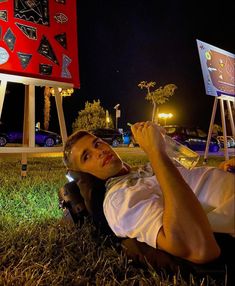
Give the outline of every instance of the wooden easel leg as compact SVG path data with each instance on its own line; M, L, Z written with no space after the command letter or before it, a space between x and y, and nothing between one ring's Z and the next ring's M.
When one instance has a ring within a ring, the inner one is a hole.
M204 156L204 164L208 163L207 162L209 147L211 139L212 132L213 130L213 126L216 113L216 112L218 101L217 97L215 97L213 107L211 119L209 128L207 140Z
M226 124L225 119L224 104L224 100L222 99L220 99L221 116L222 126L223 133L224 143L224 150L225 160L228 160L229 158L228 154L227 137Z
M58 88L55 88L55 98L57 110L59 122L61 134L63 144L64 146L66 139L67 141L67 132L65 122L63 110L62 104L62 100L60 94L59 96L59 92Z
M0 120L1 118L3 105L6 91L7 81L1 80L0 89Z
M228 111L230 122L231 127L232 135L234 138L235 140L235 130L234 119L232 113L231 104L230 106L230 101L227 101L227 105Z
M25 93L24 112L23 133L23 146L31 147L35 147L35 86L31 85L26 85L25 88ZM21 166L21 176L22 178L27 176L27 155L26 153L22 153Z
M23 136L22 140L23 147L24 147L28 146L29 142L29 136L28 138L29 130L29 120L28 116L29 110L29 86L27 85L25 85L25 95L24 106L24 110L23 129ZM26 153L22 153L21 160L21 177L23 178L27 176L27 155Z
M28 112L29 124L29 147L35 147L35 86L33 85L29 85L29 108Z

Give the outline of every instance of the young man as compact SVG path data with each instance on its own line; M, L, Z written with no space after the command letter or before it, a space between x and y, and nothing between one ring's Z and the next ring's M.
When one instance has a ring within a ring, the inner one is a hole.
M132 126L132 132L136 140L148 156L150 163L146 168L134 171L124 162L108 144L91 134L83 131L71 135L66 143L64 151L64 161L69 170L91 174L105 181L107 189L103 203L104 213L110 227L117 236L135 238L140 242L144 242L153 247L195 263L206 263L215 259L220 255L220 249L214 237L213 232L229 233L234 234L234 175L212 167L199 167L190 171L180 167L176 167L166 153L164 137L161 128L152 122L140 122Z

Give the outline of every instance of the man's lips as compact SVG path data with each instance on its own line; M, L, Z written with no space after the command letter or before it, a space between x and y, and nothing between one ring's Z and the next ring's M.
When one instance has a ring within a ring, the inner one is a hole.
M112 154L108 154L104 159L102 165L102 167L109 163L113 158L113 155Z

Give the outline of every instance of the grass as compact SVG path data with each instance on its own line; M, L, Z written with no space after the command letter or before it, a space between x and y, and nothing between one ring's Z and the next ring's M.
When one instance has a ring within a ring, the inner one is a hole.
M176 274L173 281L165 274L156 272L150 267L146 269L135 267L130 260L111 243L108 237L99 236L90 222L86 221L81 229L76 228L73 224L65 223L62 219L62 212L58 207L58 200L57 193L60 187L67 183L64 175L65 169L62 163L62 158L32 158L28 160L28 175L23 180L20 176L20 163L17 159L9 158L0 159L0 285L8 286L65 285L73 286L82 285L189 285L219 285L207 277L198 284L192 278L187 282L182 279L179 274ZM132 165L138 165L148 161L145 155L137 155L133 152L127 154L121 150L117 150L125 161ZM210 157L208 163L210 165L218 165L223 159ZM202 158L199 164L203 164Z

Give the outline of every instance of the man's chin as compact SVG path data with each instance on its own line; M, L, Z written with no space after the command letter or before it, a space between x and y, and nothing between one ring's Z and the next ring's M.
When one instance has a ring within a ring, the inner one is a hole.
M115 166L112 166L110 163L109 170L109 178L112 177L114 177L124 175L128 173L129 171L129 170L126 166L122 161L119 161L119 164L115 164Z
M107 175L103 177L105 177L105 179L108 179L112 177L118 176L122 169L122 164L119 165L119 166L116 164L109 164L106 166L107 170Z

